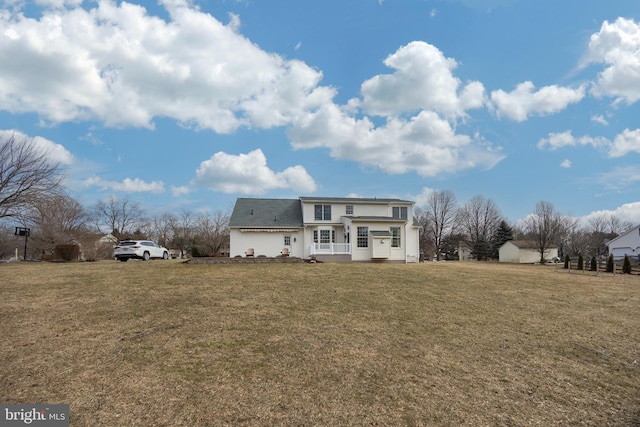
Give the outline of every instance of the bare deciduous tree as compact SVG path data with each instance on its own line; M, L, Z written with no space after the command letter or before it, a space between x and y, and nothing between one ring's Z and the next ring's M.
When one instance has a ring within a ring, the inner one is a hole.
M536 242L540 258L541 263L545 263L545 255L553 245L559 243L562 238L571 233L575 225L575 219L562 215L556 211L551 203L545 201L541 201L536 204L535 211L524 220L526 230L533 238Z
M86 231L87 218L85 210L81 203L66 194L55 194L49 197L42 195L33 200L30 208L21 215L22 221L32 229L31 234L34 242L40 242L41 250L51 253L56 244L78 241L80 235Z
M221 211L217 211L214 213L201 215L196 218L194 241L194 246L200 254L213 255L217 255L224 244L225 240L229 234L229 214Z
M171 241L173 236L173 225L177 221L177 217L171 213L164 213L153 217L146 223L143 230L146 237L155 241L161 245L167 247Z
M426 204L420 211L419 221L424 221L420 228L423 230L425 239L431 242L436 259L440 260L443 244L445 240L453 231L456 219L457 205L456 199L452 191L448 190L439 191L435 190L429 194Z
M94 225L102 234L111 233L119 240L126 237L132 237L144 224L143 211L138 203L132 202L127 198L123 199L118 199L112 197L106 201L98 201L93 207L91 211L91 217Z
M172 231L172 238L170 242L171 248L177 248L181 250L181 257L185 255L191 248L195 232L195 228L196 220L194 215L189 211L183 211L181 215L174 218L171 225Z
M473 251L477 259L486 259L491 256L491 247L490 242L500 224L502 217L494 201L478 195L474 197L458 210L458 221L459 231L464 233L466 239Z
M26 137L17 138L14 135L0 139L0 218L17 216L31 205L33 201L44 195L50 195L61 188L61 176L59 172L59 164L52 161L48 153L38 148L32 139Z

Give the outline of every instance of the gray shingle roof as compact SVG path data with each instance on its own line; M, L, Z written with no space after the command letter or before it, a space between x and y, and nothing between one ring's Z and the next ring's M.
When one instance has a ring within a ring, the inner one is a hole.
M254 228L275 227L279 228L286 227L303 227L303 221L302 210L300 200L296 199L271 199L249 198L238 198L234 207L229 223L229 227L256 227Z
M300 200L304 202L315 202L328 203L332 202L339 203L351 203L356 204L360 203L373 204L389 204L394 203L409 204L413 204L414 202L406 200L397 199L389 198L351 198L329 197L300 197Z
M388 231L370 231L370 234L375 237L391 237L391 233Z
M521 249L538 249L539 247L538 243L536 241L532 240L511 240L507 242L509 242ZM549 244L547 249L553 249L557 248L557 245L553 244Z

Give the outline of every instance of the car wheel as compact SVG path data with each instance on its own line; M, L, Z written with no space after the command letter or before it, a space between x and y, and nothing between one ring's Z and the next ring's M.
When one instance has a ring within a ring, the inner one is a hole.
M128 258L118 258L119 261L123 262L127 262L128 260Z
M166 252L163 252L163 259L166 260L170 257L169 256L168 252L164 251Z
M143 259L144 261L148 261L150 259L150 255L149 252L144 252L143 255Z

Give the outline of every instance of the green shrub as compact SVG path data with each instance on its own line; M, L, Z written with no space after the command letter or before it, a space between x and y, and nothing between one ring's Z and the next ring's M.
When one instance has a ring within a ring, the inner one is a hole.
M597 260L595 256L594 255L591 259L591 263L590 268L591 271L597 271L598 267L597 262Z
M57 244L54 251L56 257L68 262L74 261L78 260L79 254L79 245L75 244Z
M577 269L579 270L583 270L584 268L584 259L581 253L578 258L578 264Z
M613 273L614 271L614 260L613 255L610 255L607 261L606 273L607 272Z
M623 263L622 272L625 274L631 274L631 263L629 258L628 255L625 255L624 261Z

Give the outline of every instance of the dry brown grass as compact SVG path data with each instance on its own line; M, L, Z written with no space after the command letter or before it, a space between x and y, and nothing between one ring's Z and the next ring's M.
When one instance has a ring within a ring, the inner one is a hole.
M640 276L570 274L557 268L476 263L428 263L416 265L340 264L242 265L190 265L172 261L110 262L63 264L17 263L0 265L0 403L70 403L73 426L335 425L541 425L640 426Z

